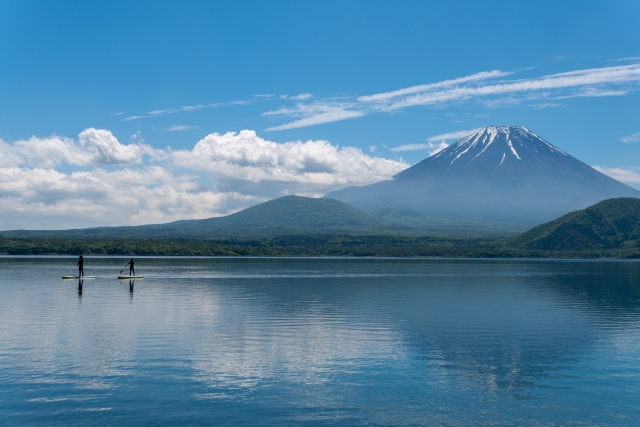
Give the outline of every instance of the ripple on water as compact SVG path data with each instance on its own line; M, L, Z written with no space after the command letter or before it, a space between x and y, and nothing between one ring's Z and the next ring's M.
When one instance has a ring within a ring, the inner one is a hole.
M5 425L93 424L276 425L543 425L640 425L640 408L636 401L640 386L640 263L633 262L340 259L304 259L144 258L135 263L145 279L131 283L114 279L124 261L117 258L87 258L97 278L83 283L81 293L77 281L60 281L59 277L74 270L71 258L20 258L0 257L3 276L0 282L0 419Z

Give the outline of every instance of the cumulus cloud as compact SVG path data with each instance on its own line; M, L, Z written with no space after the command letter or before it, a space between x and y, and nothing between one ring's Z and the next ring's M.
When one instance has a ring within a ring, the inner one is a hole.
M73 165L86 165L90 163L92 158L92 154L75 143L73 139L53 135L53 136L45 138L38 138L33 136L26 140L19 140L12 144L0 140L0 146L4 155L0 159L0 166L15 166L24 165L46 167L54 167L59 165L64 162Z
M139 146L134 144L126 145L121 144L110 131L90 128L79 134L79 141L81 146L93 154L92 159L92 163L103 164L120 164L139 163L141 160L141 151Z
M97 169L66 174L52 169L32 168L0 168L0 229L29 228L73 228L104 225L132 225L165 222L182 219L203 218L227 214L265 200L260 197L243 195L231 192L219 193L197 183L194 177L187 175L176 176L158 165L137 170L127 169L108 171Z
M391 178L395 174L409 166L403 162L367 155L357 148L351 147L338 148L327 141L297 141L278 143L260 138L253 130L244 130L238 133L211 134L199 141L191 151L180 150L167 153L172 162L179 166L210 173L220 190L254 194L267 194L272 197L292 193L319 197L329 191L349 185L363 185Z
M79 135L79 144L72 139L55 135L44 138L40 138L33 136L26 140L19 140L11 144L0 140L0 145L3 155L0 159L0 167L15 166L26 166L52 168L64 163L72 165L84 166L93 164L116 165L122 164L139 163L142 158L142 150L139 144L122 145L110 131L88 128Z
M321 196L330 191L350 185L362 185L390 178L409 164L369 155L354 147L337 147L326 141L297 141L278 143L258 137L254 131L246 130L237 133L211 134L196 143L192 150L159 150L141 143L122 145L109 131L90 128L82 132L77 140L56 136L23 140L10 144L0 140L0 148L4 154L0 159L0 229L31 228L72 228L109 225L131 225L166 222L180 219L203 218L225 215L275 197L290 194ZM71 172L55 169L63 163L78 166L81 170Z

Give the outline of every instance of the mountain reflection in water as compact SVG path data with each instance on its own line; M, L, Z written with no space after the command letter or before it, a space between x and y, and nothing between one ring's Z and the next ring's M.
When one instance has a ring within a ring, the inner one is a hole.
M640 263L631 262L575 261L346 259L206 259L146 258L136 262L146 278L135 283L114 280L122 260L115 258L89 258L86 263L95 269L97 280L85 280L80 298L77 284L57 280L73 264L70 258L0 258L4 275L0 282L0 420L10 424L85 423L153 424L346 425L538 425L575 423L583 425L637 425L640 413L636 400L639 388Z

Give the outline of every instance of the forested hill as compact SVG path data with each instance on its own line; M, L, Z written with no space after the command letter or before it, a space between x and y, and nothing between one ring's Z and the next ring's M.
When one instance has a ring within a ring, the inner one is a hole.
M228 216L197 220L185 220L162 224L121 227L105 227L69 230L18 230L1 232L1 236L19 238L163 238L196 239L220 236L272 236L298 234L329 234L352 233L358 234L383 233L393 233L393 228L373 217L343 202L331 199L311 198L295 196L287 196L265 202Z
M617 198L606 200L582 210L569 213L555 220L543 224L533 228L515 239L512 245L519 248L553 251L570 250L575 251L611 249L640 249L640 198Z
M80 255L251 255L298 256L383 256L478 257L526 257L597 258L601 257L640 258L640 199L632 198L609 199L583 210L572 212L554 220L536 227L515 238L506 237L460 238L449 236L412 236L398 234L396 230L363 213L340 202L328 199L311 199L289 196L259 205L227 217L195 221L183 221L162 225L40 232L3 232L0 238L0 254L24 255L57 254Z

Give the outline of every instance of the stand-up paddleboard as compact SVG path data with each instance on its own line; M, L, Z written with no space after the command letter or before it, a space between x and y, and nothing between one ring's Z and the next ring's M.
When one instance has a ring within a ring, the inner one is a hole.
M119 275L118 278L119 280L124 279L141 279L144 277L142 276L127 276Z
M62 279L94 279L97 277L95 276L62 276Z

